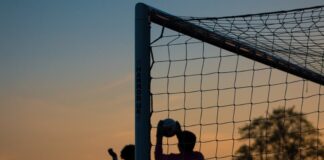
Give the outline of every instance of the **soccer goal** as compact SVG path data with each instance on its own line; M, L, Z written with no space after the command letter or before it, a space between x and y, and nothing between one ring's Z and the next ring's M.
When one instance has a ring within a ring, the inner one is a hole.
M154 159L154 151L156 130L159 120L171 118L179 122L183 130L188 130L194 133L197 138L194 150L202 153L206 159L310 159L324 159L324 86L324 25L324 6L319 6L285 11L225 17L177 17L141 3L136 5L135 28L135 127L136 159L141 160ZM164 154L178 153L176 137L164 138L163 145Z

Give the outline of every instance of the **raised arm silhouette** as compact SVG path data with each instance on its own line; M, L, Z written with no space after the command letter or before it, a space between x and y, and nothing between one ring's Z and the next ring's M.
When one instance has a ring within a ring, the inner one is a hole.
M177 123L176 135L178 140L178 148L180 153L178 154L170 153L172 154L163 154L162 144L163 138L162 130L163 122L164 121L160 121L158 124L156 138L155 157L156 160L204 160L204 156L199 152L194 151L195 144L196 142L196 138L195 134L189 131L182 131L179 122L175 122Z

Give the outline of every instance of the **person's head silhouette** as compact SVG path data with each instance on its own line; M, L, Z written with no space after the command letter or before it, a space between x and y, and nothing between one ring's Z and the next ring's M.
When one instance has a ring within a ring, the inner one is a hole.
M121 151L121 158L125 160L134 160L135 158L135 145L129 144L131 145L126 145Z
M176 135L178 136L178 142L179 140L178 147L180 152L182 153L186 152L188 153L193 152L193 150L195 146L196 141L196 137L195 134L189 131L181 131L180 134Z
M122 149L120 153L120 157L125 160L135 160L135 145L131 144L130 144L128 145L127 145ZM109 148L108 151L109 155L111 156L113 160L118 160L118 157L116 153L114 152L112 148Z

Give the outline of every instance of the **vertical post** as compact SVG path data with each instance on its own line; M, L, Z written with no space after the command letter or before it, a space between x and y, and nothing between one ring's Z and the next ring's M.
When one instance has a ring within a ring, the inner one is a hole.
M150 140L150 28L149 11L149 7L144 4L138 3L135 9L135 71L135 146L135 160L150 160L150 151L151 147Z

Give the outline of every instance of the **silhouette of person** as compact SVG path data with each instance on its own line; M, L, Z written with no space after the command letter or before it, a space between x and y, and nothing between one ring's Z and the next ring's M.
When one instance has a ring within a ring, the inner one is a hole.
M204 160L204 158L203 154L199 152L193 151L196 142L196 138L195 134L189 131L182 131L179 122L175 122L177 123L176 135L178 140L178 148L180 152L179 154L173 154L175 153L167 154L163 154L162 143L163 135L162 124L163 126L163 121L159 121L157 129L156 140L155 155L155 159L158 160Z
M120 155L122 159L127 160L135 160L135 145L129 144L130 145L126 145L121 151ZM113 160L118 160L117 154L114 152L112 148L109 148L108 151L109 155L111 156Z
M112 160L118 160L117 155L113 150L114 149L110 148L108 150L109 155L112 157Z

